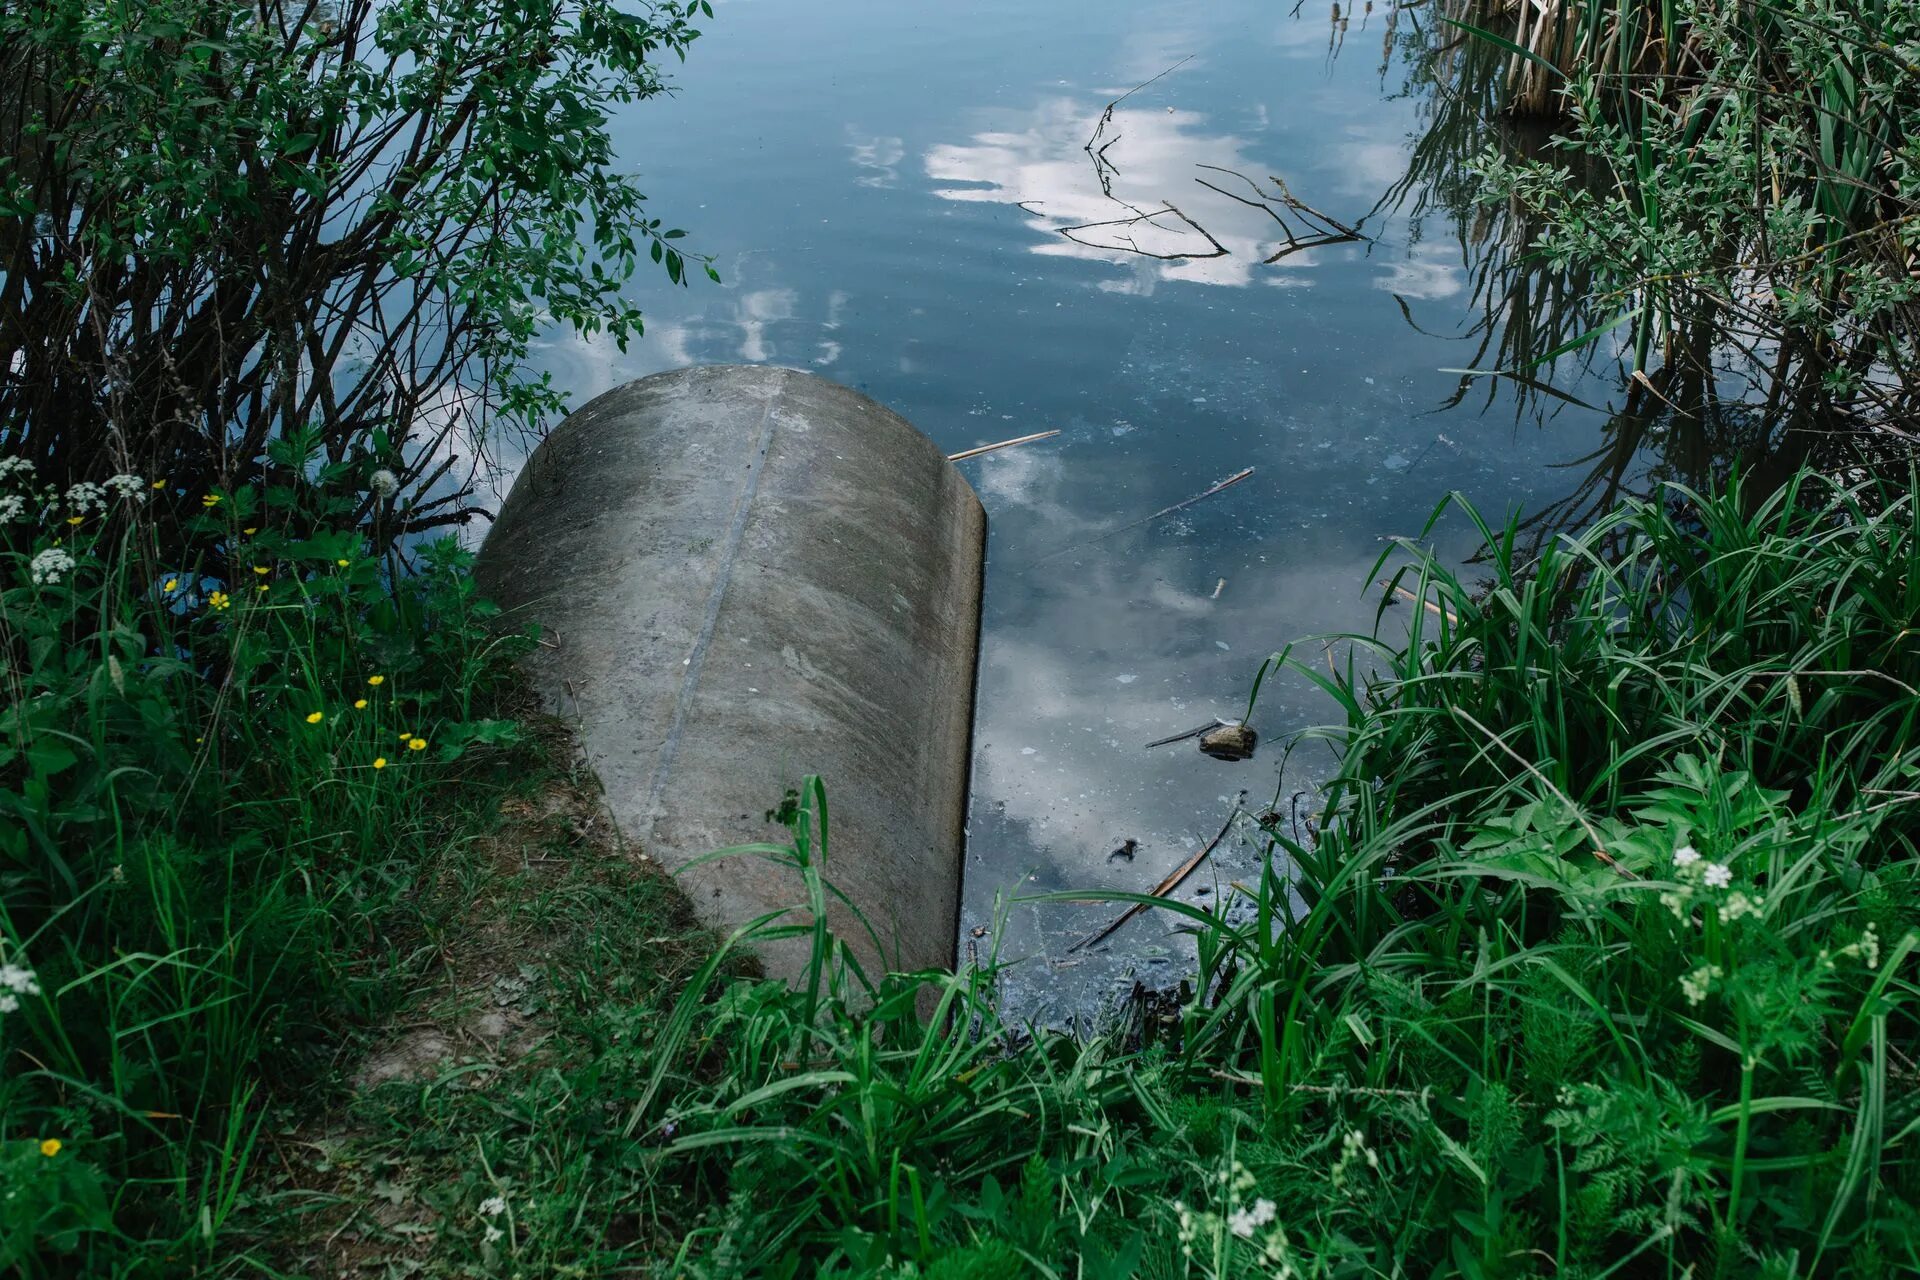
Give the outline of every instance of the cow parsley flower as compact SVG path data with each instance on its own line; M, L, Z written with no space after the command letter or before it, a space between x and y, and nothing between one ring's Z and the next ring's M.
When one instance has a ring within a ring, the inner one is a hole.
M1708 866L1704 872L1703 879L1706 885L1713 888L1726 888L1731 884L1732 874L1730 867L1726 864L1716 863Z
M1761 912L1762 900L1748 895L1740 891L1734 891L1718 908L1718 917L1723 924L1751 915L1757 917Z
M107 510L106 491L101 485L90 482L81 482L68 487L64 496L69 507L81 514Z
M0 481L10 480L17 475L30 478L35 472L34 464L28 459L16 456L0 457Z
M117 497L137 502L145 502L147 495L147 484L141 477L126 473L118 473L108 478L104 483L104 487Z
M77 566L71 555L63 549L55 547L44 550L34 556L30 563L30 578L35 585L56 585Z
M27 500L23 495L15 494L0 495L0 524L9 523L21 519L27 511Z
M36 996L42 993L34 970L9 962L0 964L0 1013L11 1013L18 1010L20 996Z
M1710 993L1714 981L1724 976L1724 970L1718 965L1702 965L1680 978L1680 987L1689 1004L1697 1006L1703 1002Z
M1228 1214L1227 1223L1232 1235L1242 1239L1251 1239L1257 1229L1273 1221L1278 1208L1273 1201L1260 1197L1252 1206L1235 1209Z
M1691 845L1683 845L1674 852L1673 860L1676 867L1685 868L1690 867L1701 861L1701 854Z

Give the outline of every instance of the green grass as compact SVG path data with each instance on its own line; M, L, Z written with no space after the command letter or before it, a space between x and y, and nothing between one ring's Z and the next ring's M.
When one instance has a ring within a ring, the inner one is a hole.
M0 721L0 956L9 985L0 1020L0 1273L188 1274L226 1255L229 1223L251 1196L269 1108L328 1077L354 1029L382 1016L424 958L415 948L438 907L425 892L451 839L479 822L519 731L485 712L511 690L510 661L524 642L487 634L490 611L474 597L465 554L447 542L422 548L412 566L371 552L351 519L366 477L280 444L278 462L307 477L301 485L186 493L139 477L57 491L10 463L0 487L9 515L0 549L0 651L6 654L6 706ZM161 526L184 530L185 552L158 549Z
M658 876L635 873L617 850L575 850L552 875L503 879L482 898L527 901L527 935L552 940L538 960L536 1036L517 1052L485 1051L364 1094L280 1195L282 1204L325 1202L299 1237L435 1275L892 1276L1894 1276L1920 1265L1916 986L1920 869L1914 846L1920 559L1912 484L1851 492L1809 475L1769 498L1670 492L1516 564L1511 530L1489 529L1491 582L1463 583L1409 541L1391 553L1398 579L1435 606L1383 614L1382 638L1351 637L1348 663L1273 661L1322 683L1349 718L1318 733L1335 751L1318 838L1309 848L1280 841L1242 923L1162 899L1154 904L1197 932L1198 981L1172 1011L1084 1039L1000 1024L989 973L866 975L837 937L794 916L704 940ZM732 851L788 865L798 904L823 900L832 874L826 796L815 782L786 808L792 843ZM794 991L731 969L750 941L786 930L811 938L813 983ZM285 1217L263 1228L287 1274L303 1269Z

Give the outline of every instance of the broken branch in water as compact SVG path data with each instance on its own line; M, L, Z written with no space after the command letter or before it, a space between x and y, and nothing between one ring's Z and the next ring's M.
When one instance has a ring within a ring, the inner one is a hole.
M1269 175L1278 195L1267 194L1253 179L1238 171L1210 164L1199 164L1197 167L1228 175L1245 183L1253 194L1251 198L1237 194L1203 178L1195 179L1200 185L1249 207L1264 210L1281 229L1286 242L1263 260L1263 264L1272 264L1301 251L1333 244L1360 241L1367 238L1359 228L1364 222L1349 226L1323 213L1295 197L1281 177ZM1298 234L1292 224L1269 202L1277 200L1304 224L1304 235Z
M1057 428L990 444L972 448L948 455L948 461L957 462L991 452L1053 437L1061 433Z
M1128 98L1176 70L1197 55L1189 54L1108 103L1083 149L1091 156L1104 194L1111 197L1111 174L1118 170L1105 156L1105 150L1118 140L1117 136L1096 147L1112 120L1115 109Z
M1168 261L1229 257L1230 251L1207 230L1168 201L1162 209L1150 212L1137 212L1134 217L1085 223L1058 228L1059 233L1072 242L1096 249L1130 253L1149 258ZM1102 227L1131 227L1143 222L1163 230L1168 230L1153 220L1169 213L1175 215L1196 231L1212 245L1212 251L1204 253L1160 253L1141 248L1130 235L1119 235L1125 244L1104 244L1080 238L1071 233Z
M1222 841L1231 829L1241 809L1236 805L1223 826L1213 839L1157 885L1148 896L1161 899L1174 890ZM1096 934L1068 948L1069 954L1099 943L1146 909L1151 903L1139 902Z
M1210 487L1205 491L1190 498L1162 509L1139 519L1042 556L1036 563L1043 562L1077 549L1090 545L1178 511L1211 497L1238 483L1253 474L1255 467L1247 467Z

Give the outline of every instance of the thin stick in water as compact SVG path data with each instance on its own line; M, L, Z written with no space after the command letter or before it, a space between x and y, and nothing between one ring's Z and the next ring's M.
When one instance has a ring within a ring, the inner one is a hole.
M1252 475L1256 469L1250 466L1215 484L1203 492L1183 501L1161 509L1144 517L1042 556L1036 563L1042 562L1120 534L1186 508L1218 494Z
M1236 805L1223 826L1213 839L1157 885L1149 894L1154 898L1162 898L1174 890L1222 841L1231 829L1241 809ZM1137 903L1098 933L1070 947L1069 954L1099 943L1146 909L1150 903Z
M1058 428L972 448L948 455L948 461L957 462L991 452L1054 437L1061 433Z

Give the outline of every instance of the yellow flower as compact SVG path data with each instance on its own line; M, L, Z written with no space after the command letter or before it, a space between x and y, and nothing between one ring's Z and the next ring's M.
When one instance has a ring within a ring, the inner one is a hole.
M231 602L230 598L226 593L216 590L208 596L208 606L217 611L229 609Z
M203 508L212 508L218 505L222 500L222 495L209 493L204 495L201 500Z
M355 709L365 709L368 705L368 699L361 698L355 701L353 705Z
M376 757L372 767L377 770L386 768L388 762L385 757Z
M324 712L316 711L309 714L306 718L306 722L310 724L317 724L323 721L324 717Z
M413 737L413 731L409 730L403 730L398 734L398 738L403 742Z
M68 518L66 522L71 526L77 526L84 523L84 516L77 515Z
M160 490L165 488L168 481L164 478L154 480L151 487L155 490Z
M242 531L244 535L251 536L258 532L258 526L244 528Z
M267 584L260 584L257 588L258 591L264 593L270 591L270 586Z
M376 674L368 677L367 683L372 686L378 686L385 682L385 676Z
M261 565L254 565L251 570L257 575L267 575L270 571L270 567Z
M55 1138L43 1139L39 1144L39 1150L43 1157L52 1158L59 1153L63 1145L59 1139Z
M170 593L174 592L178 586L178 578L169 578L163 586L163 592Z
M418 751L425 749L428 745L427 741L421 738L415 737L408 741L409 750Z
M346 559L337 559L336 562L337 567L344 568L349 567L350 562Z

